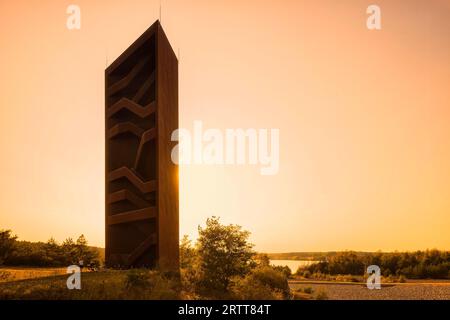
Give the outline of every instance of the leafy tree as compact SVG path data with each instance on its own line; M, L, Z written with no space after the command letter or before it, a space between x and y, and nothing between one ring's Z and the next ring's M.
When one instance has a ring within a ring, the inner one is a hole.
M16 242L17 236L12 236L11 234L11 230L0 230L0 265L2 265L9 257L13 252L15 248L15 244Z
M62 261L64 257L63 254L61 247L56 241L53 237L47 241L47 242L44 247L46 264L49 266L61 266L63 265Z
M180 243L180 267L181 269L185 269L191 266L195 263L196 255L196 251L192 244L192 242L187 235L186 236L185 234Z
M79 262L83 261L83 264L89 262L83 260L88 260L90 252L89 251L87 240L86 241L84 234L80 235L76 242L75 249L76 255Z
M0 264L12 266L25 266L48 267L61 267L79 263L79 261L83 260L84 265L90 267L98 267L100 263L99 252L93 248L88 247L86 239L82 234L75 243L71 238L66 239L60 246L53 238L49 239L46 243L40 242L17 241L16 237L12 237L10 231L0 231Z
M252 267L254 253L252 249L253 245L247 242L250 234L248 231L243 231L240 226L234 225L223 226L217 217L213 217L207 219L205 228L199 227L199 237L197 243L197 249L199 257L199 270L200 276L199 283L201 288L222 293L227 291L232 277L239 276L243 276L249 272Z
M77 240L75 247L76 254L78 259L78 261L83 261L83 265L89 267L94 268L99 266L99 256L98 252L89 247L88 248L88 243L83 234Z
M64 257L64 263L65 265L69 265L78 264L79 263L76 245L72 238L68 237L62 244L62 250Z

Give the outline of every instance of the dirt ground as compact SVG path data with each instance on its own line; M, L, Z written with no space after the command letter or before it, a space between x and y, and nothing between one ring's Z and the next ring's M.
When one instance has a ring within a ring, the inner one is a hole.
M388 284L379 290L369 290L365 284L322 282L304 282L292 281L290 284L292 290L297 290L301 288L311 288L316 292L325 292L329 300L450 300L450 281L430 281L424 282L414 281L406 283Z

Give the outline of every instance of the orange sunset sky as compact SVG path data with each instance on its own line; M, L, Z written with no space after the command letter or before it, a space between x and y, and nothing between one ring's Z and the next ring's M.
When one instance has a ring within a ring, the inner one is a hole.
M213 215L220 216L225 223L237 223L252 232L251 240L258 250L274 252L344 250L411 250L431 248L450 249L450 0L373 1L351 0L268 1L238 0L162 0L162 24L179 59L180 127L191 128L194 120L202 120L205 128L280 128L280 170L276 176L261 176L256 166L185 166L180 168L180 234L197 235L197 226ZM45 241L53 236L58 241L84 233L91 245L104 246L104 69L159 17L160 1L47 0L39 1L0 1L0 229L12 229L22 240ZM381 7L382 30L370 32L366 27L366 9L372 3ZM68 30L66 8L70 3L81 7L81 30Z

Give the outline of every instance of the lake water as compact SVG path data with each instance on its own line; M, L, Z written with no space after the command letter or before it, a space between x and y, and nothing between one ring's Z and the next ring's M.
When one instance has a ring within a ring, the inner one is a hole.
M270 262L272 265L279 266L287 266L291 269L292 273L295 273L300 266L307 266L311 264L318 262L316 261L296 260L270 260Z

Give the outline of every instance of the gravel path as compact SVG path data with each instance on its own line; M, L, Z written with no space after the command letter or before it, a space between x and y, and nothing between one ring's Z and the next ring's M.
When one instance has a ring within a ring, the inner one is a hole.
M357 284L333 284L323 283L319 284L315 283L297 283L293 282L289 284L293 290L310 287L314 289L314 295L320 292L325 292L330 300L450 300L450 283L414 283L396 284L387 286L383 286L380 290L369 290L365 285Z

